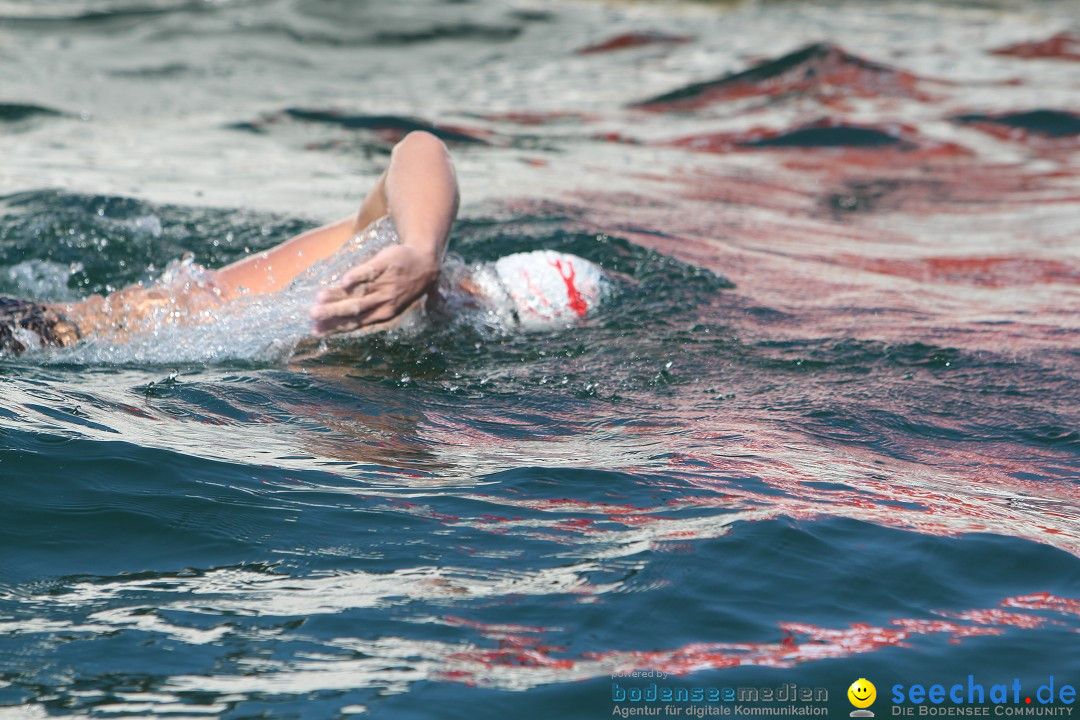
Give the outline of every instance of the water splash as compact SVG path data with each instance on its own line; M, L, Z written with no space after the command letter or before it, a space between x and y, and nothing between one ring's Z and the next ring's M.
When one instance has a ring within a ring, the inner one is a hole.
M71 347L39 350L42 360L52 363L101 364L156 364L194 362L217 363L235 360L274 363L289 357L302 342L311 338L311 320L308 312L320 289L333 285L351 268L369 259L381 250L399 241L393 224L387 216L354 236L336 253L308 269L281 291L260 295L246 295L227 302L221 300L221 289L215 285L214 274L196 262L191 254L170 264L157 282L149 290L166 300L134 329L126 329L123 334L110 333L103 337L91 337Z

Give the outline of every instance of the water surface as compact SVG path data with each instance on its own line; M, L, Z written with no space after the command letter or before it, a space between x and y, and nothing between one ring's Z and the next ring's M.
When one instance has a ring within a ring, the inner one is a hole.
M436 323L417 333L337 342L287 358L242 353L227 335L206 338L222 351L198 362L126 353L35 354L0 361L0 717L611 717L613 673L654 669L675 687L826 687L831 717L850 712L845 689L860 676L877 684L881 717L892 685L966 682L1078 683L1080 612L1080 352L1077 6L1068 3L620 4L584 3L84 0L80 2L0 2L0 292L64 301L154 278L187 251L213 267L352 211L404 132L425 127L447 140L457 162L465 201L452 248L471 263L541 247L582 255L621 275L618 291L596 317L561 331L495 334L464 323Z

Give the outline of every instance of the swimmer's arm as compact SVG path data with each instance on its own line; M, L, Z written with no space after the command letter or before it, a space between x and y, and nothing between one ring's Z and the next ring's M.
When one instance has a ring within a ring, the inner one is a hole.
M245 292L252 294L270 293L284 288L299 274L317 262L335 253L348 240L387 213L384 185L385 172L376 185L366 196L358 212L341 220L300 234L271 249L252 255L215 271L216 284L229 296Z
M215 271L216 284L229 296L245 292L252 294L270 293L284 288L299 274L316 262L332 254L354 234L355 223L353 216L301 234L271 249L254 254Z
M412 132L395 147L389 167L359 211L357 221L374 220L384 214L391 214L397 228L402 244L386 248L370 260L354 268L344 276L338 286L321 292L311 312L317 335L345 332L393 319L409 307L437 281L451 226L458 210L459 196L455 174L445 145L436 137L426 132Z
M262 294L276 291L285 287L299 274L317 262L335 253L352 237L389 212L386 200L386 171L379 178L375 186L368 192L356 213L333 223L300 234L275 247L240 260L215 271L217 283L228 295L238 294L242 290L252 294Z

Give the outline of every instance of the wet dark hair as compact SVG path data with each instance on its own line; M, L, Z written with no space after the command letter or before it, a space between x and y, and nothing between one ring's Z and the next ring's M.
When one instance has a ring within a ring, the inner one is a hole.
M24 339L19 337L16 331L19 328L32 332L38 337L41 345L59 347L81 337L77 327L62 315L44 305L8 296L0 295L0 351L16 354L20 354L28 349Z

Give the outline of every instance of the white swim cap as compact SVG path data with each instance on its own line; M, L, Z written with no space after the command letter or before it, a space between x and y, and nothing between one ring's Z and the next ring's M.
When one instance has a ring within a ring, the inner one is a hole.
M493 263L494 271L503 290L513 305L513 313L520 326L537 329L563 326L584 318L594 311L610 290L610 282L601 267L580 257L548 250L517 253L501 258Z

